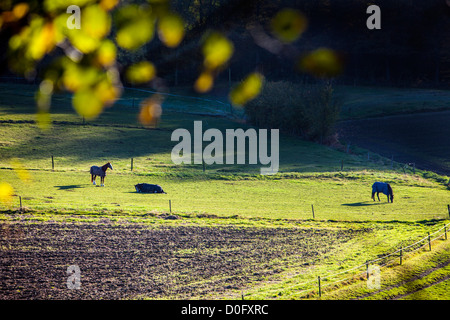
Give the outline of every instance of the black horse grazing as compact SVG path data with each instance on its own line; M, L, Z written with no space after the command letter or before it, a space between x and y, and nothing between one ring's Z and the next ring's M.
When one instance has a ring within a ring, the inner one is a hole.
M376 192L379 201L380 201L379 194L380 192L386 195L387 195L388 203L390 199L390 202L393 203L393 197L394 199L393 191L391 187L388 183L379 182L375 182L372 186L372 198L375 202L375 194Z
M106 174L107 169L110 168L112 171L113 169L112 165L109 162L104 165L100 167L96 166L92 166L90 169L91 179L91 181L95 186L96 184L95 180L97 176L100 176L101 178L101 185L99 186L104 186L104 181Z
M136 192L147 193L162 193L166 194L166 192L164 192L161 186L153 184L141 183L136 185L135 186Z

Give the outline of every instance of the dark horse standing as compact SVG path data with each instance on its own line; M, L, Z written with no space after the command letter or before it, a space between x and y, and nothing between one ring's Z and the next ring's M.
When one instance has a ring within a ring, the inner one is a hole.
M96 166L92 166L90 169L91 179L91 181L95 186L96 184L95 180L97 175L101 177L101 185L99 186L104 186L104 180L106 175L106 171L109 167L112 171L113 170L112 166L109 162L104 165L100 167Z
M372 186L372 198L375 202L375 194L376 192L379 201L380 201L379 194L380 192L386 195L387 195L388 203L390 199L390 202L393 203L393 197L394 199L393 191L391 187L388 183L379 182L375 182Z

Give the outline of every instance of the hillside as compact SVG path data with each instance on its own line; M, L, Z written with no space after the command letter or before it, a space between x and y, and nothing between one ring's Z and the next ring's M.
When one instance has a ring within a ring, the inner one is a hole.
M12 204L2 207L0 215L2 259L2 298L91 298L148 299L185 298L223 298L240 299L243 291L246 298L316 298L314 286L305 288L312 291L310 296L301 295L301 283L313 281L320 275L333 274L356 266L409 244L442 227L448 221L446 177L420 170L403 172L402 166L376 154L367 159L367 150L332 148L284 135L280 136L280 172L272 176L260 176L259 165L209 165L174 165L169 153L176 142L170 141L171 132L177 128L193 129L193 121L201 121L210 128L248 128L234 118L205 115L205 108L214 109L215 102L194 103L191 98L176 96L165 101L179 105L177 110L165 109L158 128L146 128L136 123L137 108L133 108L133 93L127 91L125 98L95 121L88 123L72 112L67 96L56 94L52 112L53 124L49 131L41 131L34 122L33 87L22 85L2 86L0 110L0 181L9 183L14 189ZM84 278L80 292L68 291L58 277L68 265L79 265ZM371 186L375 180L388 181L394 189L395 203L387 203L384 195L379 202L370 200ZM91 165L101 165L109 160L115 169L108 172L104 187L92 186L88 170ZM140 194L135 192L134 185L142 182L160 184L168 194ZM35 282L29 272L40 273L41 282ZM41 268L50 261L52 267ZM352 297L345 292L343 298Z

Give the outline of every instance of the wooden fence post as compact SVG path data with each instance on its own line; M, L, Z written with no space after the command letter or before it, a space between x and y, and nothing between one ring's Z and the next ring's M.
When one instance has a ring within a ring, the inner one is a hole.
M52 162L52 170L54 170L54 159L53 155L51 156Z
M449 217L450 219L450 204L447 205L447 206Z
M319 299L321 296L321 280L319 275L318 277L318 281L319 295Z
M131 171L133 171L133 158L131 158Z
M446 226L444 226L445 240L447 240L447 230Z
M22 212L22 200L21 196L19 196L20 205L20 209Z
M169 208L171 214L171 201L169 198Z
M429 249L431 252L431 241L430 232L428 232L428 239Z
M315 219L315 216L313 204L310 206L312 207L312 211L313 219Z
M343 169L344 162L342 159L341 162L341 172Z

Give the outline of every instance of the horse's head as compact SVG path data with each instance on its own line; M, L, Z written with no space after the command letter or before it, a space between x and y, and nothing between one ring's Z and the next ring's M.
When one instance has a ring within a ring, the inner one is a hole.
M388 189L388 196L390 199L391 203L393 203L394 196L393 191L390 185L388 184L387 183Z
M111 169L112 171L113 169L113 168L110 162L108 162L107 165L107 167Z

